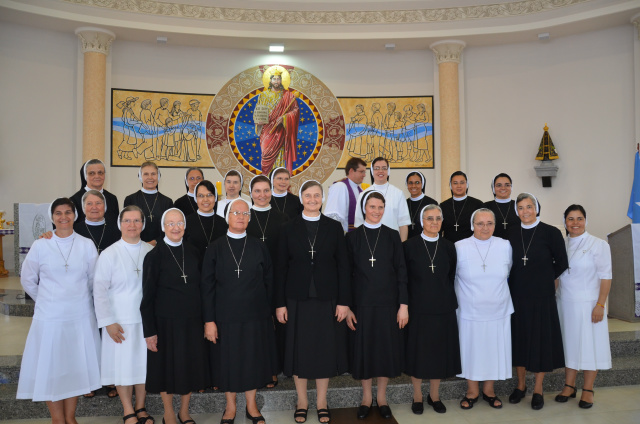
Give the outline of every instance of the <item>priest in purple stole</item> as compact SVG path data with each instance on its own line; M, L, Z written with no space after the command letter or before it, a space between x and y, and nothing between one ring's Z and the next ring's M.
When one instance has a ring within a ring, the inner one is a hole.
M360 185L363 181L366 174L367 165L362 159L353 157L348 160L345 167L346 178L336 182L330 187L326 204L325 215L340 222L345 232L354 231L355 213L358 195L362 192Z

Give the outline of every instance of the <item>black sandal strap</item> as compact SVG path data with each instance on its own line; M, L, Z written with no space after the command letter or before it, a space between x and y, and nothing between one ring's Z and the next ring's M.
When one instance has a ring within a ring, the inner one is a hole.
M571 385L566 384L563 386L571 388L572 388L575 392L576 388L575 386L571 386Z
M329 409L318 409L317 412L318 420L320 421L321 418L327 418L330 420L326 422L330 422L331 418L331 415Z
M594 391L592 390L582 388L582 392L583 391L594 393Z
M304 417L306 418L308 414L308 409L296 409L294 413L294 417Z
M138 419L138 418L136 414L130 414L123 417L123 423L127 421L129 419L134 418Z
M145 407L142 407L142 408L135 410L136 415L137 414L141 412L147 412Z

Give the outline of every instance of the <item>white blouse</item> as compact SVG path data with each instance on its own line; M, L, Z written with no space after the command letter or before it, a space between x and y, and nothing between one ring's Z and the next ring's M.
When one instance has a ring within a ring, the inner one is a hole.
M573 238L569 237L565 240L569 262L569 268L559 277L560 283L556 294L558 299L566 301L597 301L599 296L601 279L612 279L612 271L611 252L608 243L585 232L581 236Z
M68 321L80 319L93 314L93 305L92 298L94 269L98 254L93 241L74 233L62 239L54 233L51 239L39 239L34 242L23 263L21 270L21 283L26 293L34 299L35 305L34 319L52 321Z

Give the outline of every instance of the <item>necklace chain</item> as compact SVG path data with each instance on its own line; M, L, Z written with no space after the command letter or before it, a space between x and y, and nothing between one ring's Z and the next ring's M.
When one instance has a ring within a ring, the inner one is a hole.
M310 254L311 252L311 258L313 261L314 257L314 253L317 251L314 251L314 248L318 232L319 228L319 220L318 222L318 226L317 226L313 241L312 243L307 234L307 238L310 245L311 249L309 252Z
M268 224L268 219L269 221L271 209L269 209L267 216L266 223L265 221L264 231L260 221L259 216L256 212L255 218L256 216L256 221L262 234L262 236L261 240L264 241L266 240L266 231Z
M488 256L489 251L492 243L491 239L486 253L484 259L482 256L479 249L477 244L475 240L474 239L474 244L477 250L482 261L483 272L487 271L486 270L486 260Z
M570 264L572 259L575 255L580 249L581 246L584 241L584 238L583 238L578 245L571 256L568 260L568 269L569 275L571 272L571 266ZM569 250L569 244L567 241L567 254Z
M435 273L435 267L434 262L437 252L439 241L439 237L436 242L436 246L435 248L433 257L432 257L426 244L426 241L421 237L425 248L427 252L431 262L431 265L428 267L432 269L432 273Z
M86 226L88 232L98 251L98 254L100 254L100 246L102 242L105 233L106 225L106 220L105 223L103 226L102 233L100 239L100 241L96 243L96 241L92 234L91 233L89 227L85 221L85 228Z
M459 225L458 226L458 221L462 214L464 208L468 199L468 196L464 201L462 207L460 210L460 212L456 218L455 204L456 200L452 197L452 206L455 222L456 232Z
M182 267L180 267L180 265L172 251L169 245L168 245L165 240L165 244L167 247L178 267L182 273L181 277L182 279L183 277L185 285L187 283L186 279L188 275L185 275L185 260L184 247L184 243L181 243L182 253Z
M137 273L138 277L140 276L139 272L140 272L139 266L142 243L140 241L138 258L137 262L133 260L133 258L130 254L127 247L125 246L124 250L128 253L127 254L130 258L136 267L137 268L133 270Z
M510 205L510 201L507 208L507 213L505 214L503 214L499 206L499 204L500 203L496 202L496 207L503 219L503 225L505 225L505 228L506 230L507 218L511 209Z
M530 247L536 231L538 227L539 226L536 226L533 232L530 240L526 249L525 250L524 243L524 237L522 227L520 228L521 230L521 238L524 255L524 257L522 258L524 262L524 266L526 266L526 263L528 259L527 257L527 253Z
M207 237L207 244L210 244L213 234L215 226L215 218L216 214L215 213L211 216L212 220L212 227L209 236L207 236L207 234L199 214L196 212L199 222L203 231L205 237Z
M375 244L373 250L371 248L369 243L365 225L362 225L363 230L367 244L369 250L371 254L371 259L368 260L372 263L371 264L372 269L376 260L374 257L375 250L376 250L380 235L382 226L380 227L377 235Z
M66 259L65 259L63 254L57 241L56 239L55 241L57 246L60 253L62 257L65 262L65 272L69 271L68 270L68 263L69 257L70 257L74 242L75 242L75 236L72 241L71 247L68 254Z
M287 198L288 197L285 193L284 200L282 210L279 206L276 199L278 198L277 196L273 196L275 206L276 206L281 213L285 213Z
M152 223L153 221L153 209L154 209L158 198L159 192L157 192L152 206L150 209L147 200L146 202L146 197L144 196L144 192L142 196L146 206L149 211L149 216Z
M412 224L412 229L414 229L415 223L415 219L421 208L422 203L425 197L423 196L420 200L418 206L418 207L414 213L413 211L412 204L416 202L412 201L411 200L410 206L411 214L412 214L411 218Z
M226 239L233 258L237 266L237 269L235 270L238 274L238 279L241 271L240 266L240 265L242 261L244 254L246 246L247 237L245 235L244 240L243 249L239 261L237 260L233 251L230 245L229 238L227 235Z

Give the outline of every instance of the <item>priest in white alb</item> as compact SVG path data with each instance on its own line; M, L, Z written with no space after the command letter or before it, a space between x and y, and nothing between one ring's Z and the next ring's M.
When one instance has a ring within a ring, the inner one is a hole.
M467 379L468 385L467 393L460 403L461 409L471 409L480 396L479 381L483 381L482 397L492 408L502 408L502 402L494 393L494 380L503 380L512 378L511 324L510 317L514 310L507 281L512 263L512 249L510 243L504 239L492 236L496 225L495 215L490 209L482 208L475 211L471 217L472 236L455 243L458 258L455 282L455 289L458 301L458 320L462 373L457 376Z
M140 304L142 299L142 267L145 255L154 247L140 239L140 235L145 225L144 214L140 208L134 205L123 208L118 217L118 227L122 233L121 239L103 251L97 262L94 280L93 295L98 327L103 328L102 343L101 382L104 385L115 385L123 406L123 424L144 424L147 420L154 421L145 410L145 387L147 364L147 348L143 332ZM135 387L135 408L131 401Z

